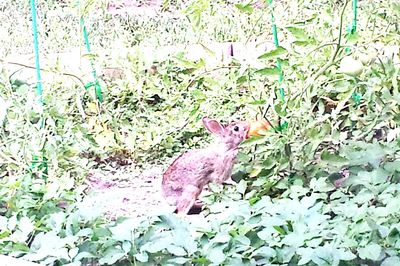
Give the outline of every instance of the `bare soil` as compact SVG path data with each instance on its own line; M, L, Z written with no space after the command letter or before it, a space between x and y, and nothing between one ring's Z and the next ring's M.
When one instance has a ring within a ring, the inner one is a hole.
M160 192L162 175L164 167L160 166L151 167L146 170L142 170L133 164L116 168L109 165L102 169L95 169L91 171L87 179L89 190L83 201L84 204L102 212L107 218L113 220L119 217L131 217L133 218L147 216L169 208L164 201Z

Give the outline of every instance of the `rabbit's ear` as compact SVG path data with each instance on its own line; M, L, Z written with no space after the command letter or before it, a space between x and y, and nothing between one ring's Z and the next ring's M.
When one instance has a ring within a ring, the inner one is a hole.
M212 133L220 135L223 134L223 133L225 129L218 121L213 119L209 119L208 117L204 117L202 120L203 123L206 128L206 129Z

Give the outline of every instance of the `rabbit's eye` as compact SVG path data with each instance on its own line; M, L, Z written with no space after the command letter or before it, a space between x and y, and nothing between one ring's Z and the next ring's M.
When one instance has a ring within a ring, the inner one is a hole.
M239 131L239 127L238 126L234 126L233 130L235 131Z

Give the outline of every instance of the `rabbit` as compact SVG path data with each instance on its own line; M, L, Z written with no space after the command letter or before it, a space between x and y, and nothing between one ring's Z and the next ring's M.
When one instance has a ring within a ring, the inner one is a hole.
M204 186L211 182L222 184L226 180L231 180L231 175L238 151L238 147L248 136L250 125L248 122L235 122L225 126L216 120L204 117L202 121L206 129L217 137L217 141L214 144L202 149L189 150L178 157L167 169L163 175L162 184L162 193L168 204L176 207L177 214L188 214L191 209L194 205Z

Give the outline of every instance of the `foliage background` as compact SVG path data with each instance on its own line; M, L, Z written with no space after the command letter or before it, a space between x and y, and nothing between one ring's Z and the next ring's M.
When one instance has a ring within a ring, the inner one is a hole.
M35 100L34 81L25 68L12 71L2 58L0 83L1 95L8 107L0 129L1 188L0 245L1 253L47 264L64 265L96 264L147 265L205 264L248 265L263 264L322 265L398 264L400 259L399 188L399 71L398 52L392 55L387 48L398 46L400 7L396 1L360 1L357 33L349 36L346 27L353 19L349 1L276 1L274 11L282 48L266 50L261 58L251 49L244 56L224 66L208 57L201 60L190 60L195 51L178 52L171 56L150 57L141 46L160 47L197 43L207 45L211 42L273 43L268 5L259 9L245 3L230 3L223 1L197 1L164 3L165 12L158 16L113 16L107 12L105 1L83 1L80 9L74 4L61 1L38 1L40 49L45 58L72 49L82 42L78 16L83 15L89 28L94 55L82 55L82 61L92 57L101 68L123 69L123 76L102 76L105 102L99 107L90 91L85 91L78 79L63 75L63 64L56 60L46 66L56 75L45 80L43 117L46 125L41 129L40 107ZM86 187L84 182L91 168L102 168L107 160L131 158L141 169L164 163L184 150L203 145L208 139L199 119L206 114L227 121L235 119L253 119L269 106L267 117L277 126L279 120L288 122L287 129L249 140L243 147L234 176L238 187L214 187L204 199L208 206L203 216L181 220L170 214L138 219L120 217L115 221L105 221L97 210L84 208L81 203ZM28 2L9 1L0 3L2 45L0 51L1 58L31 53L30 11ZM347 46L352 57L365 63L360 74L355 76L343 74L339 67ZM37 165L32 167L33 155L40 155L42 150L47 158L48 172ZM280 60L284 75L283 85L277 84L276 60ZM281 85L286 91L285 101L273 100L275 92ZM123 52L125 47L140 45L136 52ZM157 65L157 73L153 76L149 68ZM359 95L362 99L358 103L354 95Z

